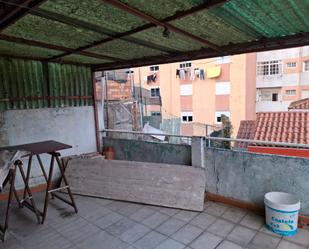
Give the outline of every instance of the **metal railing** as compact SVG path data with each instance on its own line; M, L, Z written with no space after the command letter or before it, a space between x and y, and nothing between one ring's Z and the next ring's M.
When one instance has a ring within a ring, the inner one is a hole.
M236 143L237 142L242 143L246 143L252 145L261 145L272 146L289 147L298 148L309 149L309 144L286 143L284 142L273 142L257 140L244 139L228 138L216 137L204 136L205 140L211 141L228 142ZM139 131L113 130L115 129L105 129L100 132L116 133L121 134L121 133L125 134L142 135L157 136L176 137L188 140L192 140L192 136L176 135L172 134L152 133L147 133ZM207 146L211 147L211 143L206 143Z

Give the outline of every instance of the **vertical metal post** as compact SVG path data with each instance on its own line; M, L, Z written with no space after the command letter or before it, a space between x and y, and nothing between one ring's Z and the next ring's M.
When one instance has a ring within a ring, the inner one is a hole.
M139 92L140 90L139 99L139 105L140 113L140 117L141 129L143 126L143 119L144 115L143 104L142 87L141 80L141 73L140 68L138 69L139 75Z
M92 79L93 93L92 93L94 109L95 129L96 143L97 148L97 152L100 152L100 142L99 133L98 116L97 100L96 91L96 83L95 74L96 73L92 72Z

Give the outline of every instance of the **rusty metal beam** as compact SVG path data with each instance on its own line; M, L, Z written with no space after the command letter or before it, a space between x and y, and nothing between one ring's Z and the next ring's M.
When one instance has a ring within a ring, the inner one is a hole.
M86 46L81 47L75 50L75 53L98 46L100 45L114 40L121 39L138 44L144 46L170 53L174 53L178 52L170 49L164 48L154 44L148 43L147 46L145 42L141 43L143 41L132 38L132 37L128 38L128 36L141 32L156 26L155 24L149 23L128 31L120 33L113 34L109 34L109 37L92 43ZM178 12L174 15L161 20L161 22L168 22L179 19L204 10L214 8L220 6L231 0L210 0L202 4L187 10ZM88 30L90 26L85 24L82 25L81 21L77 20L74 23L73 20L67 21L67 18L60 18L60 16L53 15L48 15L48 12L40 10L36 11L33 11L30 13L47 18L57 18L57 22L58 21L66 22L66 24L81 26ZM64 56L71 54L69 53L65 53L54 58L55 59L60 58ZM93 31L98 33L99 29L92 24Z
M0 2L11 6L15 6L11 11L6 14L0 21L0 32L1 32L8 27L20 19L24 16L32 9L36 8L40 5L46 1L47 0L25 0L18 4L14 4L14 5L8 1L2 1Z
M0 35L0 40L17 43L20 44L33 46L43 48L55 50L63 52L71 53L75 50L70 48L69 48L52 44L50 44L38 41L30 40L22 38L7 35L1 34ZM122 59L103 55L97 54L91 52L85 51L77 51L78 54L94 58L109 60L114 61L123 61Z
M197 41L222 54L224 54L224 52L220 47L213 43L209 41L184 30L178 28L166 22L163 22L157 19L138 10L133 8L128 5L121 2L117 0L104 0L104 2L109 4L113 6L126 12L136 16L149 22L157 26L160 26L166 28L171 31L173 32L189 38L195 41Z
M147 47L158 50L173 54L178 52L172 49L166 48L156 44L147 43L147 42L136 39L132 37L126 37L131 35L151 28L157 26L152 23L146 24L137 28L121 33L115 33L113 34L109 31L103 30L101 27L91 24L75 19L64 16L57 13L48 12L48 11L40 9L29 9L31 14L46 18L60 22L77 27L81 27L90 30L107 35L109 35L109 37L92 43L86 46L81 47L70 51L66 51L62 54L54 57L50 60L56 60L68 55L75 53L80 53L85 50L117 39L123 39L127 41ZM178 12L174 15L161 20L163 22L167 22L179 19L185 17L203 10L212 8L220 6L229 1L230 0L210 0L202 4L187 10Z
M118 34L117 33L104 27L90 23L74 18L57 13L45 10L38 8L39 9L32 10L31 9L29 13L36 16L55 21L79 28L84 28L82 29L88 30L101 34L105 36L113 37ZM122 39L124 40L131 43L143 46L149 48L168 53L180 52L178 51L173 49L167 48L163 46L155 44L131 37L126 37Z
M309 45L309 32L301 33L300 34L283 37L276 38L262 39L255 41L247 42L239 44L234 44L223 46L222 49L229 51L229 55L241 54L246 53L265 51L296 47ZM95 71L101 71L117 69L126 68L130 68L158 64L167 63L171 63L189 60L202 59L211 58L220 56L220 53L208 48L195 51L180 53L176 55L172 56L168 58L160 56L156 56L128 61L121 63L107 63L100 65L95 65L91 68Z

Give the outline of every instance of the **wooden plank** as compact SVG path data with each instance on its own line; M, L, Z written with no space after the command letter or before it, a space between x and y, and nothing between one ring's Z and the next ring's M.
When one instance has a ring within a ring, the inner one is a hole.
M66 170L66 174L72 191L78 193L82 193L90 195L96 195L105 198L149 204L191 210L198 211L202 211L204 204L205 182L205 173L204 169L181 165L160 164L143 162L108 160L100 158L95 158L91 159L75 159L71 160Z

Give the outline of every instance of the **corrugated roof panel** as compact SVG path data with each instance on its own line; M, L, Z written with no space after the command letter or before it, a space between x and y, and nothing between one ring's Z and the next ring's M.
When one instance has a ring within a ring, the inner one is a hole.
M4 31L5 34L32 40L41 41L47 43L58 45L70 48L77 48L89 44L93 42L107 37L100 34L71 26L54 21L39 17L31 15L27 15Z
M63 65L55 63L49 63L49 92L50 96L74 96L85 97L85 96L92 97L92 85L91 70L89 67L85 67L72 65ZM88 105L92 104L92 98L87 99L79 98L75 99L57 99L51 100L51 107L77 106L81 106Z
M236 16L252 28L266 37L273 37L287 35L292 35L298 32L309 32L309 21L307 17L307 14L309 10L309 1L303 1L277 0L271 0L266 3L262 0L251 1L233 0L225 4L222 8Z
M88 1L80 0L55 0L51 1L48 1L40 7L43 9L65 15L97 25L99 25L105 28L113 30L116 32L122 32L130 30L146 23L146 22L139 18L125 12L119 10L107 4L104 4L104 1L100 0L86 0Z
M190 9L205 2L205 0L186 0L188 1L178 0L169 1L163 0L121 0L121 2L125 3L134 8L137 9L142 12L152 16L158 19L163 19L167 17L171 16L177 13L178 12Z
M188 51L197 50L203 48L203 45L198 42L193 41L193 40L183 36L170 32L169 36L167 38L163 36L163 34L164 28L158 27L156 28L152 28L142 32L132 35L132 37L149 42L163 46L169 48L182 51Z
M0 57L0 110L19 109L29 109L49 107L79 106L92 105L92 84L91 71L90 67L68 65L53 63L44 64L38 61L15 59ZM52 99L49 97L56 97Z
M66 56L62 58L61 57L61 61L68 62L79 63L92 64L96 64L112 62L109 60L107 60L95 58L81 55L77 54L72 54L67 56Z
M121 40L115 40L95 47L88 50L89 51L99 53L110 56L112 55L118 58L125 59L142 58L142 57L159 55L166 54L166 53L158 51L158 50L147 48L143 46L134 44Z
M12 59L0 57L0 110L18 109L40 108L45 106L46 101L40 100L31 100L21 99L24 97L39 97L44 96L43 80L42 76L43 74L42 63L37 61L21 60Z
M3 55L17 56L32 57L48 58L54 56L58 55L63 52L61 52L54 50L47 49L43 48L33 47L34 46L23 45L5 41L0 41L0 54Z
M208 11L202 11L193 16L189 16L172 22L171 23L180 28L220 46L226 45L230 43L235 43L246 42L255 39L255 37L253 37L232 26L216 16L212 13Z

